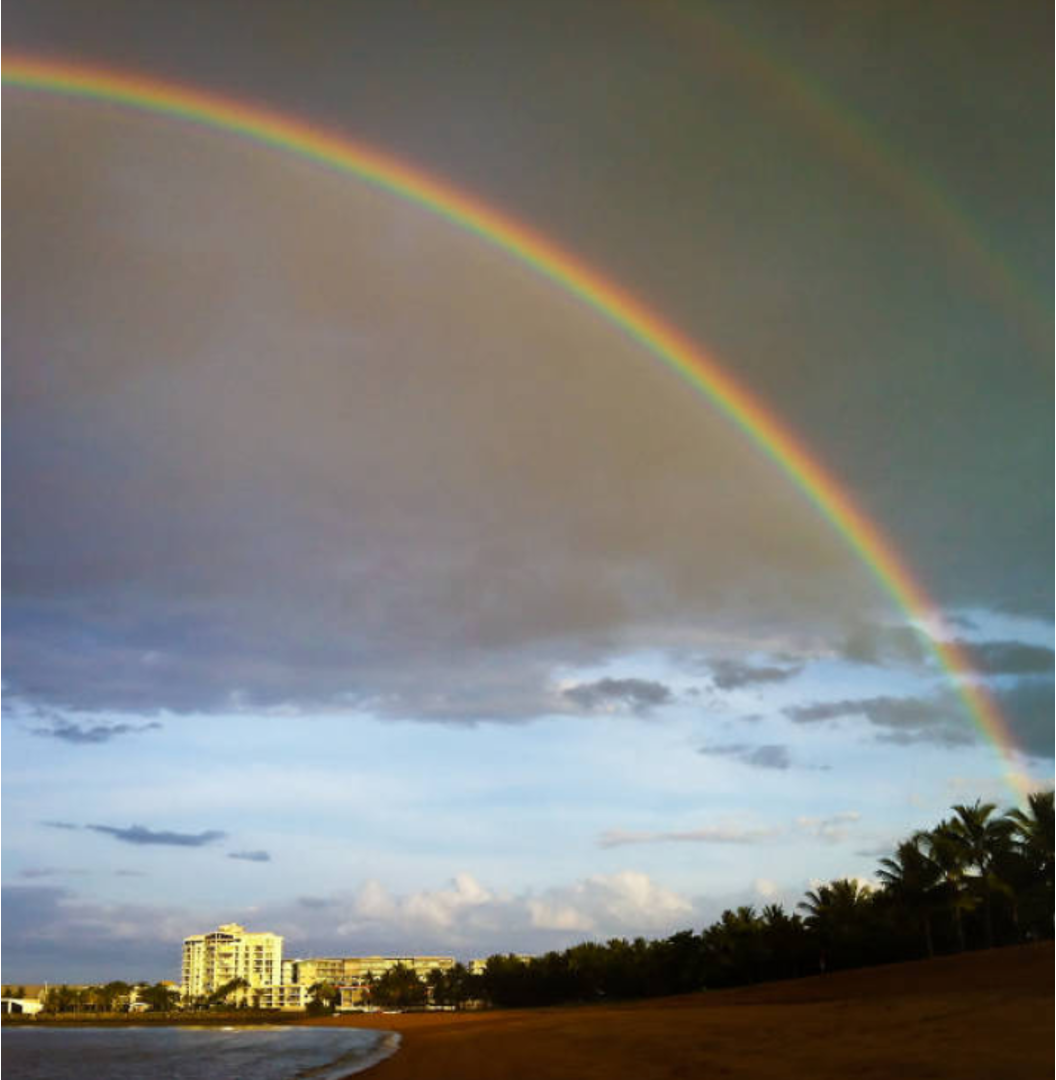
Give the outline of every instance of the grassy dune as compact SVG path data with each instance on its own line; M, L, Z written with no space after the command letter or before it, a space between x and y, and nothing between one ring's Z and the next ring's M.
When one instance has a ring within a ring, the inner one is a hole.
M739 989L624 1004L453 1014L417 1014L335 1018L328 1023L396 1030L404 1037L400 1053L369 1072L377 1080L587 1080L736 1077L832 1080L943 1078L954 1080L1012 1080L1053 1076L1054 1060L1053 945L1048 943L974 953Z

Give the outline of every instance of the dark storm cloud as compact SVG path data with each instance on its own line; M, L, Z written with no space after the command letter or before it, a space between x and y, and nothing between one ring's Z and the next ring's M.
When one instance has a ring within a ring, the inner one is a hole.
M31 729L31 733L36 736L53 738L79 745L106 743L119 736L161 729L162 725L156 721L143 724L133 724L123 723L111 724L81 725L67 721L60 721L49 727Z
M6 448L21 467L5 476L5 672L13 699L93 712L343 709L455 721L529 718L551 710L555 668L588 664L650 638L649 626L691 627L705 605L715 619L738 626L762 600L772 627L796 627L845 603L868 606L873 588L838 542L770 464L730 448L739 437L623 338L503 257L356 186L278 168L218 141L211 171L181 171L181 143L166 130L96 114L45 120L27 106L7 126L22 125L28 152L4 176L27 210L8 242L28 259L6 326ZM175 200L159 207L159 177L182 175ZM62 257L36 262L28 253L61 237ZM55 289L70 298L57 325L51 317ZM97 252L116 246L107 275L99 275ZM349 247L334 222L343 221L363 241ZM479 283L487 279L492 303L479 304ZM35 359L44 351L52 368L45 379ZM111 156L94 156L97 135ZM698 540L709 537L705 570Z
M839 654L847 660L879 666L895 663L916 666L929 666L935 663L926 636L910 626L861 624L849 633L838 648ZM983 675L1027 675L1052 673L1054 666L1054 652L1051 647L1013 640L961 640L952 642L967 654L974 670Z
M138 845L158 845L188 847L200 847L224 838L227 833L217 830L207 830L200 833L181 833L170 831L155 831L140 825L135 825L125 828L94 824L86 824L84 828L110 836L122 842Z
M231 859L260 863L271 862L271 857L268 851L260 850L251 850L253 851L230 852L227 857Z
M785 710L786 715L795 723L811 723L851 717L861 717L881 729L877 737L884 741L899 743L934 742L949 746L962 745L975 741L975 731L967 727L967 721L958 710L957 702L951 698L937 698L876 696L862 699L849 699L790 707Z
M780 744L766 744L754 746L749 744L725 744L699 748L698 753L707 756L721 756L732 757L748 765L760 768L786 770L791 766L791 760L788 747Z
M881 666L893 663L915 665L924 665L932 660L924 638L919 631L910 626L898 626L874 624L858 624L847 636L837 650L844 658L853 662Z
M784 667L776 666L757 666L732 660L719 660L711 663L713 683L716 687L722 690L740 689L751 685L789 681L803 669L799 666Z
M642 715L655 707L673 702L674 697L669 687L659 682L635 678L614 679L606 677L591 683L585 683L564 689L561 695L581 709L594 710L616 705L628 708Z
M787 708L784 713L796 723L811 723L850 718L863 718L880 730L876 737L883 741L902 744L929 742L956 747L979 739L977 728L967 717L964 704L950 691L927 697L894 697L888 696L820 702ZM1051 678L1022 678L1011 685L993 688L991 692L1001 713L1008 723L1015 745L1026 754L1041 758L1052 757L1054 750L1054 733L1052 721L1054 709L1054 687Z
M1039 675L1051 673L1054 668L1054 650L1050 647L1015 641L956 642L967 652L974 669L982 674L997 675Z
M4 665L10 691L24 700L105 712L344 709L454 721L529 718L551 708L553 672L644 645L656 625L687 639L705 622L756 636L799 632L814 640L879 604L874 583L783 477L638 348L499 254L349 181L203 131L78 104L38 104L14 90L5 99L9 260L18 267L5 303ZM1049 296L1050 167L1040 101L1049 64L1033 8L1009 20L993 4L962 4L958 35L926 4L898 9L866 4L838 17L812 4L748 5L728 17L824 95L775 95L775 82L729 56L703 14L653 18L650 5L505 5L495 17L399 3L299 12L262 0L249 36L241 5L134 4L37 2L9 5L6 45L121 63L280 107L389 148L521 216L653 302L792 424L878 518L943 605L1052 611L1049 351L1024 346L1017 317L959 265L965 240L921 213L921 200L847 150L828 118L773 104L830 97L949 195L1000 260L1016 265L1026 292ZM288 49L312 56L310 78Z
M1056 712L1055 703L1054 682L1051 678L1026 678L1018 680L1010 685L998 688L993 692L1003 716L1007 719L1017 745L1026 753L1042 759L1053 757L1056 734L1053 723L1053 717Z

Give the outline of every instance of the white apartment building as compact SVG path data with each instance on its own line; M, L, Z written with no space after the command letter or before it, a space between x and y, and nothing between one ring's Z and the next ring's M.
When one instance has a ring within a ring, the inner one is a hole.
M310 987L306 985L284 983L264 988L257 993L256 1002L258 1008L265 1009L290 1010L300 1011L307 1007L312 998L309 992Z
M282 937L271 933L249 933L238 923L223 924L211 933L189 937L184 940L182 959L182 994L187 999L211 994L233 979L245 979L250 989L239 990L231 999L236 1002L253 1003L263 989L280 985L282 977Z
M211 933L186 938L183 945L181 994L186 999L205 997L235 979L244 979L249 986L232 993L229 1000L232 1004L247 1004L266 1009L304 1009L312 999L311 987L319 983L330 983L340 991L340 1003L344 1008L360 1005L368 973L376 979L399 963L424 979L432 969L449 970L456 962L451 956L415 956L321 957L282 961L283 937L272 933L250 933L237 923L223 924Z
M301 959L287 962L283 964L285 982L308 987L319 982L329 982L339 990L340 1008L354 1008L361 1004L368 974L376 979L395 966L400 965L413 971L424 980L432 969L449 970L457 963L452 956L432 956L404 955L396 956L336 957Z

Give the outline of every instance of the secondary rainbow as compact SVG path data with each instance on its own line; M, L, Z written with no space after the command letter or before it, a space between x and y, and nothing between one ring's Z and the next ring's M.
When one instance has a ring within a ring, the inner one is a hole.
M116 104L221 130L346 173L430 211L522 261L622 329L704 395L784 471L847 542L899 606L927 631L924 638L953 682L973 722L999 752L1010 788L1022 800L1029 787L1015 760L1016 746L1005 719L973 670L970 659L945 628L939 608L917 582L888 539L790 429L700 347L621 287L558 245L460 190L386 153L292 117L199 90L127 73L19 54L5 57L2 72L5 85Z
M669 31L682 48L709 48L764 90L768 98L797 113L803 133L812 132L827 150L902 205L923 227L943 242L958 268L1005 316L1036 357L1047 365L1052 352L1052 316L1049 298L1024 277L934 175L930 175L919 161L912 160L858 109L804 69L798 68L760 33L752 31L712 5L690 4L655 6L653 18L671 23Z

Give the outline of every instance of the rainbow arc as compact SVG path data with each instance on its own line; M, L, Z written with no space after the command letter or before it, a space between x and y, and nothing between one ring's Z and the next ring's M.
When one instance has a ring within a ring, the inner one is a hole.
M478 199L382 151L277 112L199 90L142 76L15 54L4 59L3 83L24 89L110 103L219 130L350 175L431 212L521 261L624 331L714 405L784 472L853 550L892 599L924 632L926 643L951 680L972 721L1001 756L1007 784L1021 801L1030 788L1016 761L1017 747L1005 719L973 668L970 658L945 626L940 609L923 588L888 538L786 423L720 365L715 358L623 288L557 244Z

